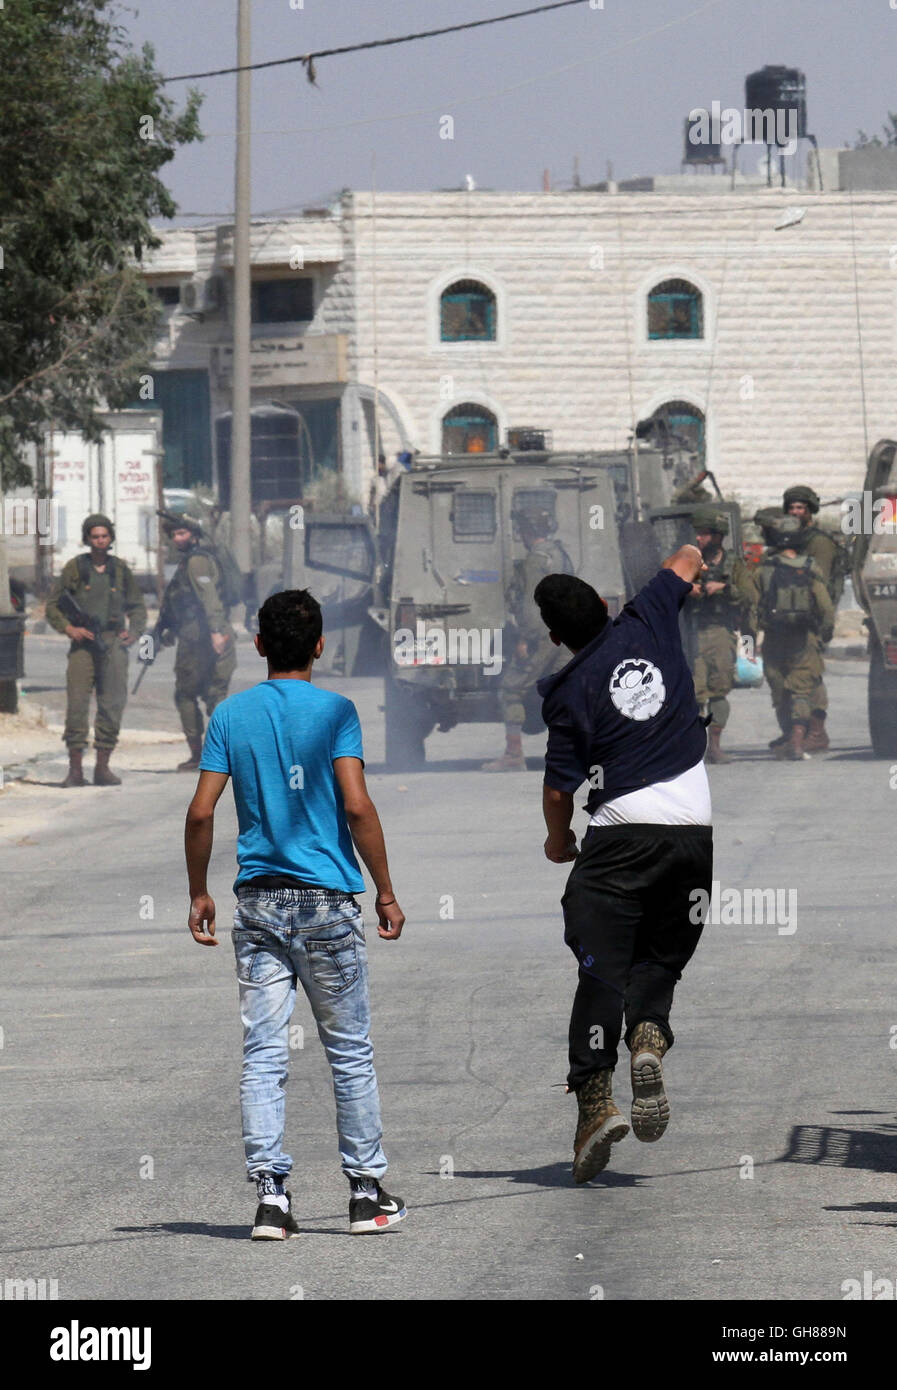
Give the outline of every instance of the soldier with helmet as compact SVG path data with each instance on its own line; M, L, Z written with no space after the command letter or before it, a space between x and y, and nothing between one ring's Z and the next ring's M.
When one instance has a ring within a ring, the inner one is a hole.
M812 558L820 572L834 606L840 601L847 567L845 552L841 546L815 524L814 520L820 509L820 499L813 489L805 485L795 485L785 490L783 497L783 509L786 515L796 517L805 532L801 554ZM829 739L825 725L828 703L826 687L820 678L812 696L812 706L805 747L808 752L823 751L829 747Z
M563 665L563 657L548 635L533 597L536 586L546 575L554 573L573 574L573 565L562 543L549 537L557 524L547 506L515 511L512 515L526 551L525 556L515 562L513 582L507 596L509 615L514 628L515 641L514 654L501 675L500 706L505 727L506 747L503 756L482 765L482 770L490 772L518 771L527 769L522 747L522 730L525 719L525 700L537 681Z
M796 517L759 512L757 518L769 550L757 569L754 582L757 591L759 623L764 632L764 667L781 733L770 745L778 759L801 760L808 755L808 731L824 668L822 651L834 630L834 607L817 563L806 552L807 530Z
M177 767L178 771L197 771L202 750L204 723L198 700L204 701L207 717L226 696L236 665L236 637L230 622L222 563L205 539L201 523L189 514L159 511L163 525L180 555L178 566L164 593L160 611L165 616L160 635L163 644L177 643L175 658L175 687L174 698L191 755Z
M729 519L725 511L711 505L696 508L692 517L696 543L707 567L694 585L690 604L696 625L697 647L694 675L696 697L703 712L710 716L707 758L712 763L728 763L732 759L721 749L721 736L730 716L728 695L734 685L736 662L736 629L753 637L756 625L754 591L743 559L726 551L722 543L729 530Z
M110 771L109 760L116 744L127 699L128 649L139 637L146 627L147 609L131 568L110 552L116 535L112 521L103 514L92 514L82 524L82 543L90 547L89 554L81 554L68 561L53 585L46 604L46 617L52 628L72 639L68 655L66 720L63 735L69 754L69 769L63 787L84 786L83 755L89 739L89 712L91 691L96 693L94 786L120 785L121 779Z

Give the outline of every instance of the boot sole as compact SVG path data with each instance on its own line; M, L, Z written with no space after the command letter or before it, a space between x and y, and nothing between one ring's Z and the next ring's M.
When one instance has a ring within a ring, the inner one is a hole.
M576 1184L586 1183L604 1169L609 1161L612 1145L621 1140L629 1133L630 1125L621 1114L611 1117L591 1135L574 1159L572 1172Z
M647 1051L634 1055L631 1064L631 1077L633 1096L631 1114L633 1134L641 1142L656 1142L664 1134L670 1119L670 1106L664 1090L662 1063L657 1054Z

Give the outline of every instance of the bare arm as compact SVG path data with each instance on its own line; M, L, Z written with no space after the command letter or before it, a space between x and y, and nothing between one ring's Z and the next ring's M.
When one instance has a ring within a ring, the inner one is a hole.
M392 941L400 936L405 918L395 898L389 873L384 839L378 813L367 791L361 760L354 757L340 757L333 760L333 768L342 796L348 824L353 841L374 882L377 892L378 935Z
M203 945L218 945L215 935L215 905L207 890L207 872L213 841L214 809L229 779L227 774L202 770L193 799L187 812L185 828L185 848L191 904L188 922L189 928L196 942Z
M543 784L543 813L548 833L544 848L547 859L557 863L565 863L575 859L577 852L575 835L571 828L574 805L573 796Z
M685 582L693 584L702 570L706 568L700 551L696 546L685 545L663 561L662 568L672 569Z

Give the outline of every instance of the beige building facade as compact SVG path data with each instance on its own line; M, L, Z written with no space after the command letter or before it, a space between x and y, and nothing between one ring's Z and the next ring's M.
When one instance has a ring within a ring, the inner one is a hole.
M897 192L815 192L763 186L729 188L725 178L690 179L687 191L514 193L347 193L332 207L291 219L253 222L253 405L258 416L260 466L270 490L290 483L290 449L270 441L299 415L293 497L322 468L338 472L349 495L366 502L377 453L502 447L510 430L534 429L562 450L619 448L629 440L636 422L658 412L696 441L724 491L750 504L771 500L794 481L810 481L825 498L861 488L867 447L897 428ZM226 488L233 252L230 226L169 231L146 269L165 304L166 323L150 375L187 372L207 381L210 481ZM269 462L280 447L282 468Z

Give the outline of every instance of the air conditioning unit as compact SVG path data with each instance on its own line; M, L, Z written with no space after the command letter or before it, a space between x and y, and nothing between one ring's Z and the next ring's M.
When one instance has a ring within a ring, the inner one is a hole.
M507 447L511 450L517 452L549 452L552 448L552 430L534 427L509 427L507 433Z
M187 314L205 314L215 312L223 306L223 284L220 276L214 275L202 281L193 280L187 281L181 288L181 305Z

